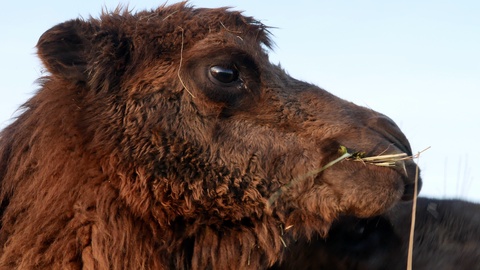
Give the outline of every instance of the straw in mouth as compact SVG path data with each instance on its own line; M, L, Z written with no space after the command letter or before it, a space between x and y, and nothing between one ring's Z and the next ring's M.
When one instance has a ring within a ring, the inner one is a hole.
M351 155L348 159L350 160L363 162L367 164L370 164L378 166L387 167L395 167L402 166L405 170L403 161L407 160L416 159L420 156L419 155L429 149L431 147L427 147L427 148L421 151L414 155L410 156L405 153L387 154L384 155L382 154L376 156L372 156L366 157L364 152L356 152ZM346 147L342 146L340 148L340 152L348 152Z
M350 160L383 167L399 167L406 171L404 161L418 158L422 152L423 153L431 147L429 147L417 153L416 155L410 156L405 153L389 154L373 156L366 157L364 152L356 152L350 153L346 147L342 145L339 149L340 157L336 158L320 168L309 172L304 175L298 177L294 179L286 184L282 186L271 195L267 201L266 206L268 210L278 198L281 195L289 189L293 185L304 180L309 177L313 176L323 171L341 161L346 160Z

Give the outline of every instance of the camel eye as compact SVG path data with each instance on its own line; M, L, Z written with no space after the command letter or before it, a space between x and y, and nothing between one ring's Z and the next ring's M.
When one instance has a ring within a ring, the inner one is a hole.
M239 71L234 68L230 68L219 66L212 66L209 71L209 75L210 75L212 79L218 82L226 84L234 82L238 80L239 78Z

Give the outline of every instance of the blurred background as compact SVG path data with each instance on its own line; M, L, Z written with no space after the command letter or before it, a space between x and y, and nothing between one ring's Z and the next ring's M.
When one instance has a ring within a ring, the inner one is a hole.
M270 53L270 61L281 65L293 77L315 84L340 97L383 113L392 118L401 128L410 140L415 153L431 146L429 150L420 155L420 162L424 184L420 195L441 198L461 198L480 203L480 1L467 0L427 1L322 1L196 0L191 0L190 4L199 7L211 7L230 6L275 28L271 29L276 46ZM156 8L165 2L152 0L132 1L117 0L111 1L86 0L80 1L44 0L40 1L7 1L2 4L3 11L0 22L0 128L6 127L16 113L16 109L30 97L39 87L34 81L42 75L43 69L35 54L35 45L41 34L56 24L78 17L98 17L102 9L112 10L121 4L134 11ZM171 4L179 1L167 1Z

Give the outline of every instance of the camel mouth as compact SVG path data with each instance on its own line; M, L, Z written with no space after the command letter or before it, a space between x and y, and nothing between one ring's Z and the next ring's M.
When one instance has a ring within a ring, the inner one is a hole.
M391 154L381 154L373 156L365 156L365 153L354 152L350 154L345 147L341 146L339 151L345 155L351 155L346 159L354 161L361 162L367 165L372 165L390 168L397 172L402 178L404 185L404 193L401 199L404 201L408 201L413 199L415 195L415 191L419 192L422 184L419 167L413 160L419 157L420 153L425 152L428 148L415 155L409 155L404 152L395 152Z
M388 166L380 166L372 164L359 162L350 159L344 158L336 162L331 162L320 169L314 170L292 180L274 191L266 202L266 209L269 213L280 205L288 204L289 200L294 200L300 212L317 216L321 209L327 212L323 212L322 220L328 222L335 220L336 216L346 214L362 218L371 217L383 213L400 201L411 200L414 196L414 188L410 173L416 169L416 164L412 161L405 161L405 166L399 165L394 167ZM328 209L322 208L322 204L336 206Z
M419 176L419 169L414 161L414 157L398 151L381 154L374 156L368 156L347 151L340 150L341 159L329 163L329 167L317 175L315 181L320 186L326 184L339 199L341 205L344 212L359 217L367 217L381 213L387 210L400 201L407 201L412 200L421 188L421 180Z
M417 156L410 156L405 153L396 153L394 154L380 155L372 157L365 157L363 158L355 157L351 160L365 163L365 165L369 165L368 168L370 170L378 170L384 168L393 170L400 178L403 184L403 193L400 199L403 201L409 201L414 199L415 195L418 195L422 185L422 180L420 176L420 171L417 164L413 160ZM400 185L399 188L402 188Z
M353 154L341 146L339 155L322 167L312 170L293 179L274 191L268 199L266 205L268 209L274 205L277 199L285 193L289 193L292 186L300 185L303 182L313 178L315 185L323 185L320 183L325 183L329 186L335 189L351 189L352 194L360 190L359 194L365 194L372 190L372 198L364 200L377 201L378 198L374 198L373 194L377 193L379 198L383 197L384 201L377 204L386 206L378 209L390 208L386 205L389 205L399 200L408 201L413 199L415 194L415 184L419 185L417 190L420 190L421 184L421 180L418 174L417 164L413 161L413 157L403 153L387 154L367 157L357 154ZM344 193L337 190L339 195ZM364 184L357 184L362 181Z

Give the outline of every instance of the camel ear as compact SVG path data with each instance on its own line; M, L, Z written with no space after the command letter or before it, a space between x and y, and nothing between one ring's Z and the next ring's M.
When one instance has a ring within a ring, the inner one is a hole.
M110 24L110 27L102 30L99 25L94 23L77 19L60 24L45 32L39 39L37 46L39 56L52 76L77 83L87 83L94 88L116 85L119 78L124 72L129 61L131 52L133 47L131 40L124 35L115 25Z
M93 32L93 28L89 23L79 20L72 20L55 26L44 33L40 38L37 44L38 54L45 66L52 75L76 82L83 82L87 80L86 70L88 62L87 57L87 53L91 46L90 43Z

